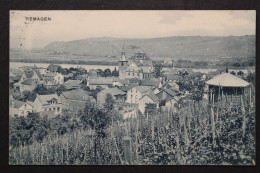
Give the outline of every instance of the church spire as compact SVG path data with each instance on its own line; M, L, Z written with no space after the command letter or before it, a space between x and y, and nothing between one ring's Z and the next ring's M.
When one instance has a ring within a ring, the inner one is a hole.
M124 42L123 45L122 55L125 55Z
M123 44L123 48L121 57L121 61L126 61L125 51L124 46L124 42Z

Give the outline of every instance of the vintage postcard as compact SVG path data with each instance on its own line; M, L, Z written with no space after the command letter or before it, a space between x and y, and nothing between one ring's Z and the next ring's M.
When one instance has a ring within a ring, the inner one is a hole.
M256 11L231 11L227 10L217 11L167 10L133 11L100 10L72 11L26 11L10 10L10 49L9 96L9 165L16 165L255 165L255 67Z

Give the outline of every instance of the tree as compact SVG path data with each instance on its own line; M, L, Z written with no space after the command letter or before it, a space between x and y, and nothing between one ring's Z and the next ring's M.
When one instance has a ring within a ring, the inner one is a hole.
M233 71L231 71L230 74L235 75L237 74Z
M99 69L95 70L97 71L97 76L101 77L105 77L105 72L104 74L103 70Z
M57 89L56 88L57 95L60 95L62 92L67 90L65 86L63 85L59 85Z
M145 107L145 114L149 114L150 115L155 113L156 109L156 104L151 103L147 103Z
M249 73L246 78L246 82L247 81L254 84L255 82L255 74L253 73Z
M160 64L155 64L153 74L154 72L155 78L158 78L162 76L162 65Z
M112 71L108 68L104 70L104 73L105 77L109 77L112 76L111 72Z
M116 67L112 72L112 76L116 76L115 77L119 76L119 74L117 70L116 71Z
M28 91L24 91L22 95L23 95L22 100L25 101L29 101L33 102L34 101L36 97L36 93L32 91L33 92Z
M111 116L108 114L103 110L99 108L94 105L92 105L89 103L87 103L84 111L82 114L81 118L80 118L85 127L89 127L94 133L94 147L95 161L96 163L97 155L97 150L99 150L101 146L100 147L100 142L101 138L105 138L107 135L108 131L107 129L111 122Z
M105 99L104 107L107 112L109 112L113 110L114 108L115 100L114 102L113 96L109 93L107 93Z
M244 75L243 71L239 71L238 73L237 71L237 75L242 76Z

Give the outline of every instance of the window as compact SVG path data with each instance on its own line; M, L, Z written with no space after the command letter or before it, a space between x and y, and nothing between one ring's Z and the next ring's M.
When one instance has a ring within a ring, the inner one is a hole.
M49 111L51 111L51 108L49 108Z
M53 107L54 112L55 111L55 107Z
M130 72L127 74L130 75Z
M136 92L137 94L137 89Z
M59 112L60 111L60 107L57 107L57 111Z
M132 88L131 90L131 94L133 92Z
M134 72L133 75L134 76L135 76Z

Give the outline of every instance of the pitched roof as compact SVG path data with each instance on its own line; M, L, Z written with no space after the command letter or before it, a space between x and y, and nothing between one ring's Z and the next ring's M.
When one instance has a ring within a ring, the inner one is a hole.
M173 100L177 101L175 97L169 97L165 99L165 102L167 102L173 99Z
M149 80L142 80L140 85L145 86L159 86L160 81L159 80L151 79Z
M26 76L26 78L31 78L33 75L33 70L24 70L23 72Z
M126 95L126 93L122 91L117 88L110 88L100 91L100 93L104 93L105 94L110 93L110 94L115 96L116 95Z
M26 103L18 100L14 100L12 101L14 105L8 105L11 107L18 109L24 105Z
M206 84L210 85L226 87L245 87L249 85L249 83L242 79L229 73L223 73L221 74L216 76L212 79L207 81Z
M132 83L134 84L130 84L127 86L123 86L119 89L122 91L126 92L133 88L133 87L138 86L140 85L136 84Z
M29 79L25 79L21 84L26 85L32 85L35 81L33 79L27 78Z
M43 75L46 77L53 77L57 74L53 73L47 73Z
M147 96L151 98L154 102L159 102L159 98L154 94L155 93L151 91L149 92L143 96L140 100L144 97Z
M56 98L59 104L61 101L57 94L51 94L49 95L37 95L36 99L37 98L38 98L42 104L50 104L47 102L54 98L55 100Z
M41 81L43 78L41 74L40 74L39 70L36 70L34 71Z
M148 93L151 88L152 87L146 86L136 86L135 88L140 92L143 94Z
M169 80L179 80L181 77L175 74L165 74L165 75L168 81Z
M101 77L99 78L90 78L88 81L90 85L112 85L113 84L113 80L114 81L116 80L112 78L105 78Z
M28 101L26 103L32 106L33 108L34 106L34 102Z
M49 80L45 80L44 83L45 86L52 86L56 85L53 81Z
M93 97L89 95L89 92L81 90L82 89L76 89L78 90L65 91L61 93L63 94L65 98L72 100L85 101L87 101L89 99L94 99Z
M9 78L13 80L14 81L19 81L21 79L21 75L18 75L14 76L10 76Z
M118 80L118 82L124 85L128 85L129 84L129 80L125 79L122 79Z
M22 71L18 69L10 69L10 73L17 74L15 75L19 74L22 74Z
M80 84L78 81L79 80L69 80L65 82L64 85L67 89L78 88Z
M175 96L177 93L170 89L163 88L162 91L164 91L168 94L172 96Z

